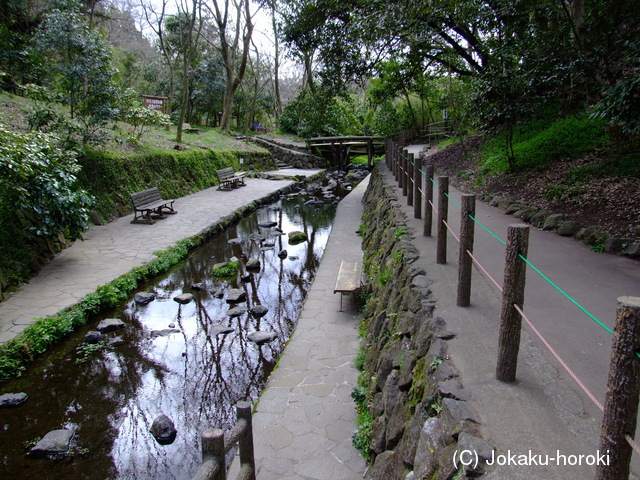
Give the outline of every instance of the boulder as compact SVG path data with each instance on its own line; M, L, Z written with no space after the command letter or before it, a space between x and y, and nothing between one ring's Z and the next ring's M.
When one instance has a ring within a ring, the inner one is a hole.
M576 221L566 221L561 223L555 232L562 236L574 236L580 231L581 227L580 223Z
M166 328L168 329L155 330L151 331L150 335L152 339L153 338L170 335L174 333L179 333L182 331L181 330L174 328Z
M190 303L193 299L194 295L190 293L184 293L182 294L177 296L173 298L174 301L180 304L186 304Z
M16 407L24 403L28 399L28 395L23 392L18 393L7 393L0 396L0 408Z
M248 260L245 267L247 271L256 272L260 271L261 267L261 263L259 259L258 259L253 258Z
M265 332L254 332L248 335L247 339L259 345L261 345L272 342L278 338L277 334L273 332L269 332L263 331Z
M233 332L236 330L232 327L225 327L220 325L216 325L211 328L209 332L209 336L225 335Z
M431 417L426 420L420 432L416 453L413 464L416 475L420 478L428 478L435 469L437 461L438 450L445 445L443 441L444 436L442 424L441 420L437 417Z
M282 259L283 259L287 258L288 254L287 250L285 249L284 249L279 252L278 253L278 257Z
M612 254L620 254L628 247L634 243L634 239L630 238L619 238L613 237L608 239L605 243L604 248L604 252Z
M247 309L244 307L237 306L235 307L230 309L227 313L228 317L234 318L238 317L246 313Z
M268 308L262 305L256 305L252 307L251 307L249 311L253 317L258 318L260 318L264 316L268 313Z
M30 454L38 456L57 455L68 453L70 447L70 443L75 433L67 429L59 429L48 432L30 451Z
M155 300L155 296L153 293L147 292L137 292L134 296L134 300L136 304L143 305L145 305L149 303L154 300Z
M206 287L204 283L200 282L199 283L195 283L191 285L191 290L197 291L201 291L206 290Z
M258 226L262 228L272 228L277 226L278 224L277 222L273 221L268 221L270 222L259 223Z
M558 228L565 220L564 214L550 214L545 220L542 226L543 230L554 230Z
M246 292L242 289L232 289L228 291L226 301L228 303L240 303L246 301Z
M154 420L150 430L150 432L159 444L164 445L172 444L174 442L177 435L177 431L173 422L170 418L163 414L159 416Z
M308 237L306 233L299 231L293 231L288 234L288 242L293 245L301 243L305 241L307 241Z
M106 333L120 329L125 327L126 325L122 320L114 318L108 318L99 322L97 329L100 333Z
M102 334L98 331L89 331L85 336L85 343L90 344L95 344L99 343L102 337Z

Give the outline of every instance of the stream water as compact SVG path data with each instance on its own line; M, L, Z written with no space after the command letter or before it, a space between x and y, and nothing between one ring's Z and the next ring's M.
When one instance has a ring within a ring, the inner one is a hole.
M0 392L26 392L30 398L20 407L0 410L0 478L77 479L190 479L201 463L200 434L206 427L231 428L235 422L235 404L240 400L256 401L294 328L295 323L326 246L335 212L333 200L317 205L304 205L311 197L302 192L260 209L195 251L187 260L167 274L138 290L155 294L156 299L147 305L137 305L132 297L118 308L94 319L30 368L24 376L0 386ZM61 458L34 458L28 455L28 446L51 430L63 428L75 431L72 454ZM91 352L84 342L85 336L102 318L122 318L127 327L105 335L116 342L114 346ZM236 256L242 266L249 259L260 259L261 270L247 278L218 279L211 274L213 265ZM248 309L262 304L269 311L259 319L247 312L230 319L226 292L233 288L243 289L247 301L237 304ZM163 413L175 423L177 435L173 443L161 446L149 432L153 420ZM266 222L276 222L283 232L304 231L309 240L294 246L274 228L259 227ZM248 335L255 331L274 332L278 336L273 342L260 346L248 340ZM172 299L181 293L194 293L193 301L183 306ZM348 192L337 187L330 192L340 197ZM220 334L221 327L233 327L232 333Z

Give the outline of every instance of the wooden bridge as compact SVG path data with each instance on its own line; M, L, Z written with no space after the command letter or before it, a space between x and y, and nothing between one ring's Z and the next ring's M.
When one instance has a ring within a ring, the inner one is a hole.
M352 156L368 155L368 166L373 166L374 154L384 154L385 137L377 136L338 136L334 137L318 137L307 139L307 146L311 149L315 148L325 157L330 157L333 166L343 171Z

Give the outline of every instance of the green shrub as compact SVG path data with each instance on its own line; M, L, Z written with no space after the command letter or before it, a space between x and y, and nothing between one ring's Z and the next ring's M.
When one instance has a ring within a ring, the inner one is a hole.
M516 169L537 168L543 168L554 162L569 159L577 158L594 149L606 145L608 141L605 121L584 116L573 116L547 124L541 120L532 121L519 125L514 131L513 148ZM510 170L507 156L504 150L504 140L503 135L498 135L485 145L481 158L483 162L480 172L485 174Z
M216 277L222 278L234 276L238 271L239 263L234 261L230 261L218 266L215 266L212 270L212 275Z

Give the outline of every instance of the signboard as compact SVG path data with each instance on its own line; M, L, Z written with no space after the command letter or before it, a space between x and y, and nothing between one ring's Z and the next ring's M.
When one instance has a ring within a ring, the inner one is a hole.
M166 113L166 107L167 97L147 96L143 96L144 102L144 107L152 109L157 110L163 113Z

